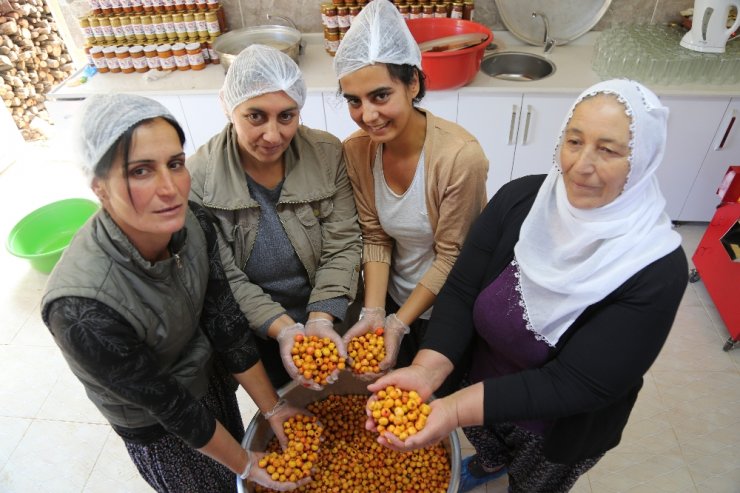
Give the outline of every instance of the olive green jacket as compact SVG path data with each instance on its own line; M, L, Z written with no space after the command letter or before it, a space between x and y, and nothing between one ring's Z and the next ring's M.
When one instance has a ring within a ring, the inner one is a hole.
M277 207L279 217L298 257L305 268L312 287L309 303L345 296L351 301L355 298L360 268L361 242L357 213L340 141L329 133L300 126L285 154L285 177ZM208 208L218 219L221 256L235 296L253 329L261 327L286 311L257 285L249 282L244 270L255 242L260 215L259 205L250 195L238 151L237 135L231 123L186 160L192 177L190 198Z

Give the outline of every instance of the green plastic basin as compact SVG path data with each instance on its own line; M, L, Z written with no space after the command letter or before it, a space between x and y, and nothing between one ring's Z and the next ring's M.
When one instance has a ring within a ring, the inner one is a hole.
M99 208L98 203L89 199L73 198L53 202L37 209L22 218L13 228L7 238L6 247L9 252L18 257L28 259L34 268L43 273L50 273L75 234L82 226Z

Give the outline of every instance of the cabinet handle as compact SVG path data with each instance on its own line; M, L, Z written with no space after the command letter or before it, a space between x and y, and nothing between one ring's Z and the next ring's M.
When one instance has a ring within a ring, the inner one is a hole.
M726 130L717 150L722 150L730 134L732 128L735 122L736 118L734 115L730 120L729 124Z
M511 120L510 125L509 138L508 145L512 145L513 143L516 118L517 113L518 109L516 105L513 105L512 108Z
M524 134L522 142L523 145L527 145L528 135L532 110L532 109L531 105L527 105L527 113L526 117Z

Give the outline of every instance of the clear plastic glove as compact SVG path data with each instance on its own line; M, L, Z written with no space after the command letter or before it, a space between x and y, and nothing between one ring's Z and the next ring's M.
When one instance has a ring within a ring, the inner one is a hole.
M319 338L329 338L336 346L340 356L347 359L347 352L345 344L343 340L334 329L333 322L327 319L321 318L315 318L306 322L305 327L306 336L315 336ZM335 369L327 378L327 383L330 384L336 382L339 377L339 369Z
M307 410L292 406L284 399L280 399L276 404L273 409L262 414L263 416L268 422L279 442L283 451L288 447L288 440L283 427L284 422L293 416L300 414L308 416L313 416L313 414Z
M385 309L380 307L374 308L368 308L362 307L359 319L345 334L342 339L345 347L349 347L350 342L353 338L362 336L379 328L383 328L385 321ZM383 373L365 373L363 374L354 374L355 377L364 381L372 381L378 378ZM348 366L352 367L354 363L348 356Z
M276 339L279 344L281 358L285 369L291 379L297 382L301 385L316 390L320 390L321 386L312 381L307 379L301 375L293 360L292 350L295 342L296 335L301 335L306 336L303 324L297 323L296 324L282 328L278 334Z
M410 332L410 327L404 323L394 314L390 314L385 319L384 333L385 349L386 355L384 359L380 362L379 366L381 370L386 371L390 369L395 365L403 336Z
M297 482L281 482L273 480L266 470L258 466L259 461L266 453L247 450L248 459L246 469L239 475L242 478L270 489L278 491L292 491L312 481L311 477L304 478Z

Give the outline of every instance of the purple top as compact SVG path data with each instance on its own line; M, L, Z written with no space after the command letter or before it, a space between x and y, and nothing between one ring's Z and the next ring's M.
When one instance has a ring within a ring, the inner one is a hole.
M539 368L547 362L550 348L545 341L537 340L534 333L527 328L521 294L518 288L518 268L514 259L496 279L479 294L473 307L473 321L479 339L474 346L471 370L469 376L470 381L474 383L487 379L515 373L532 368ZM536 433L541 433L549 426L547 421L517 421L517 425Z

